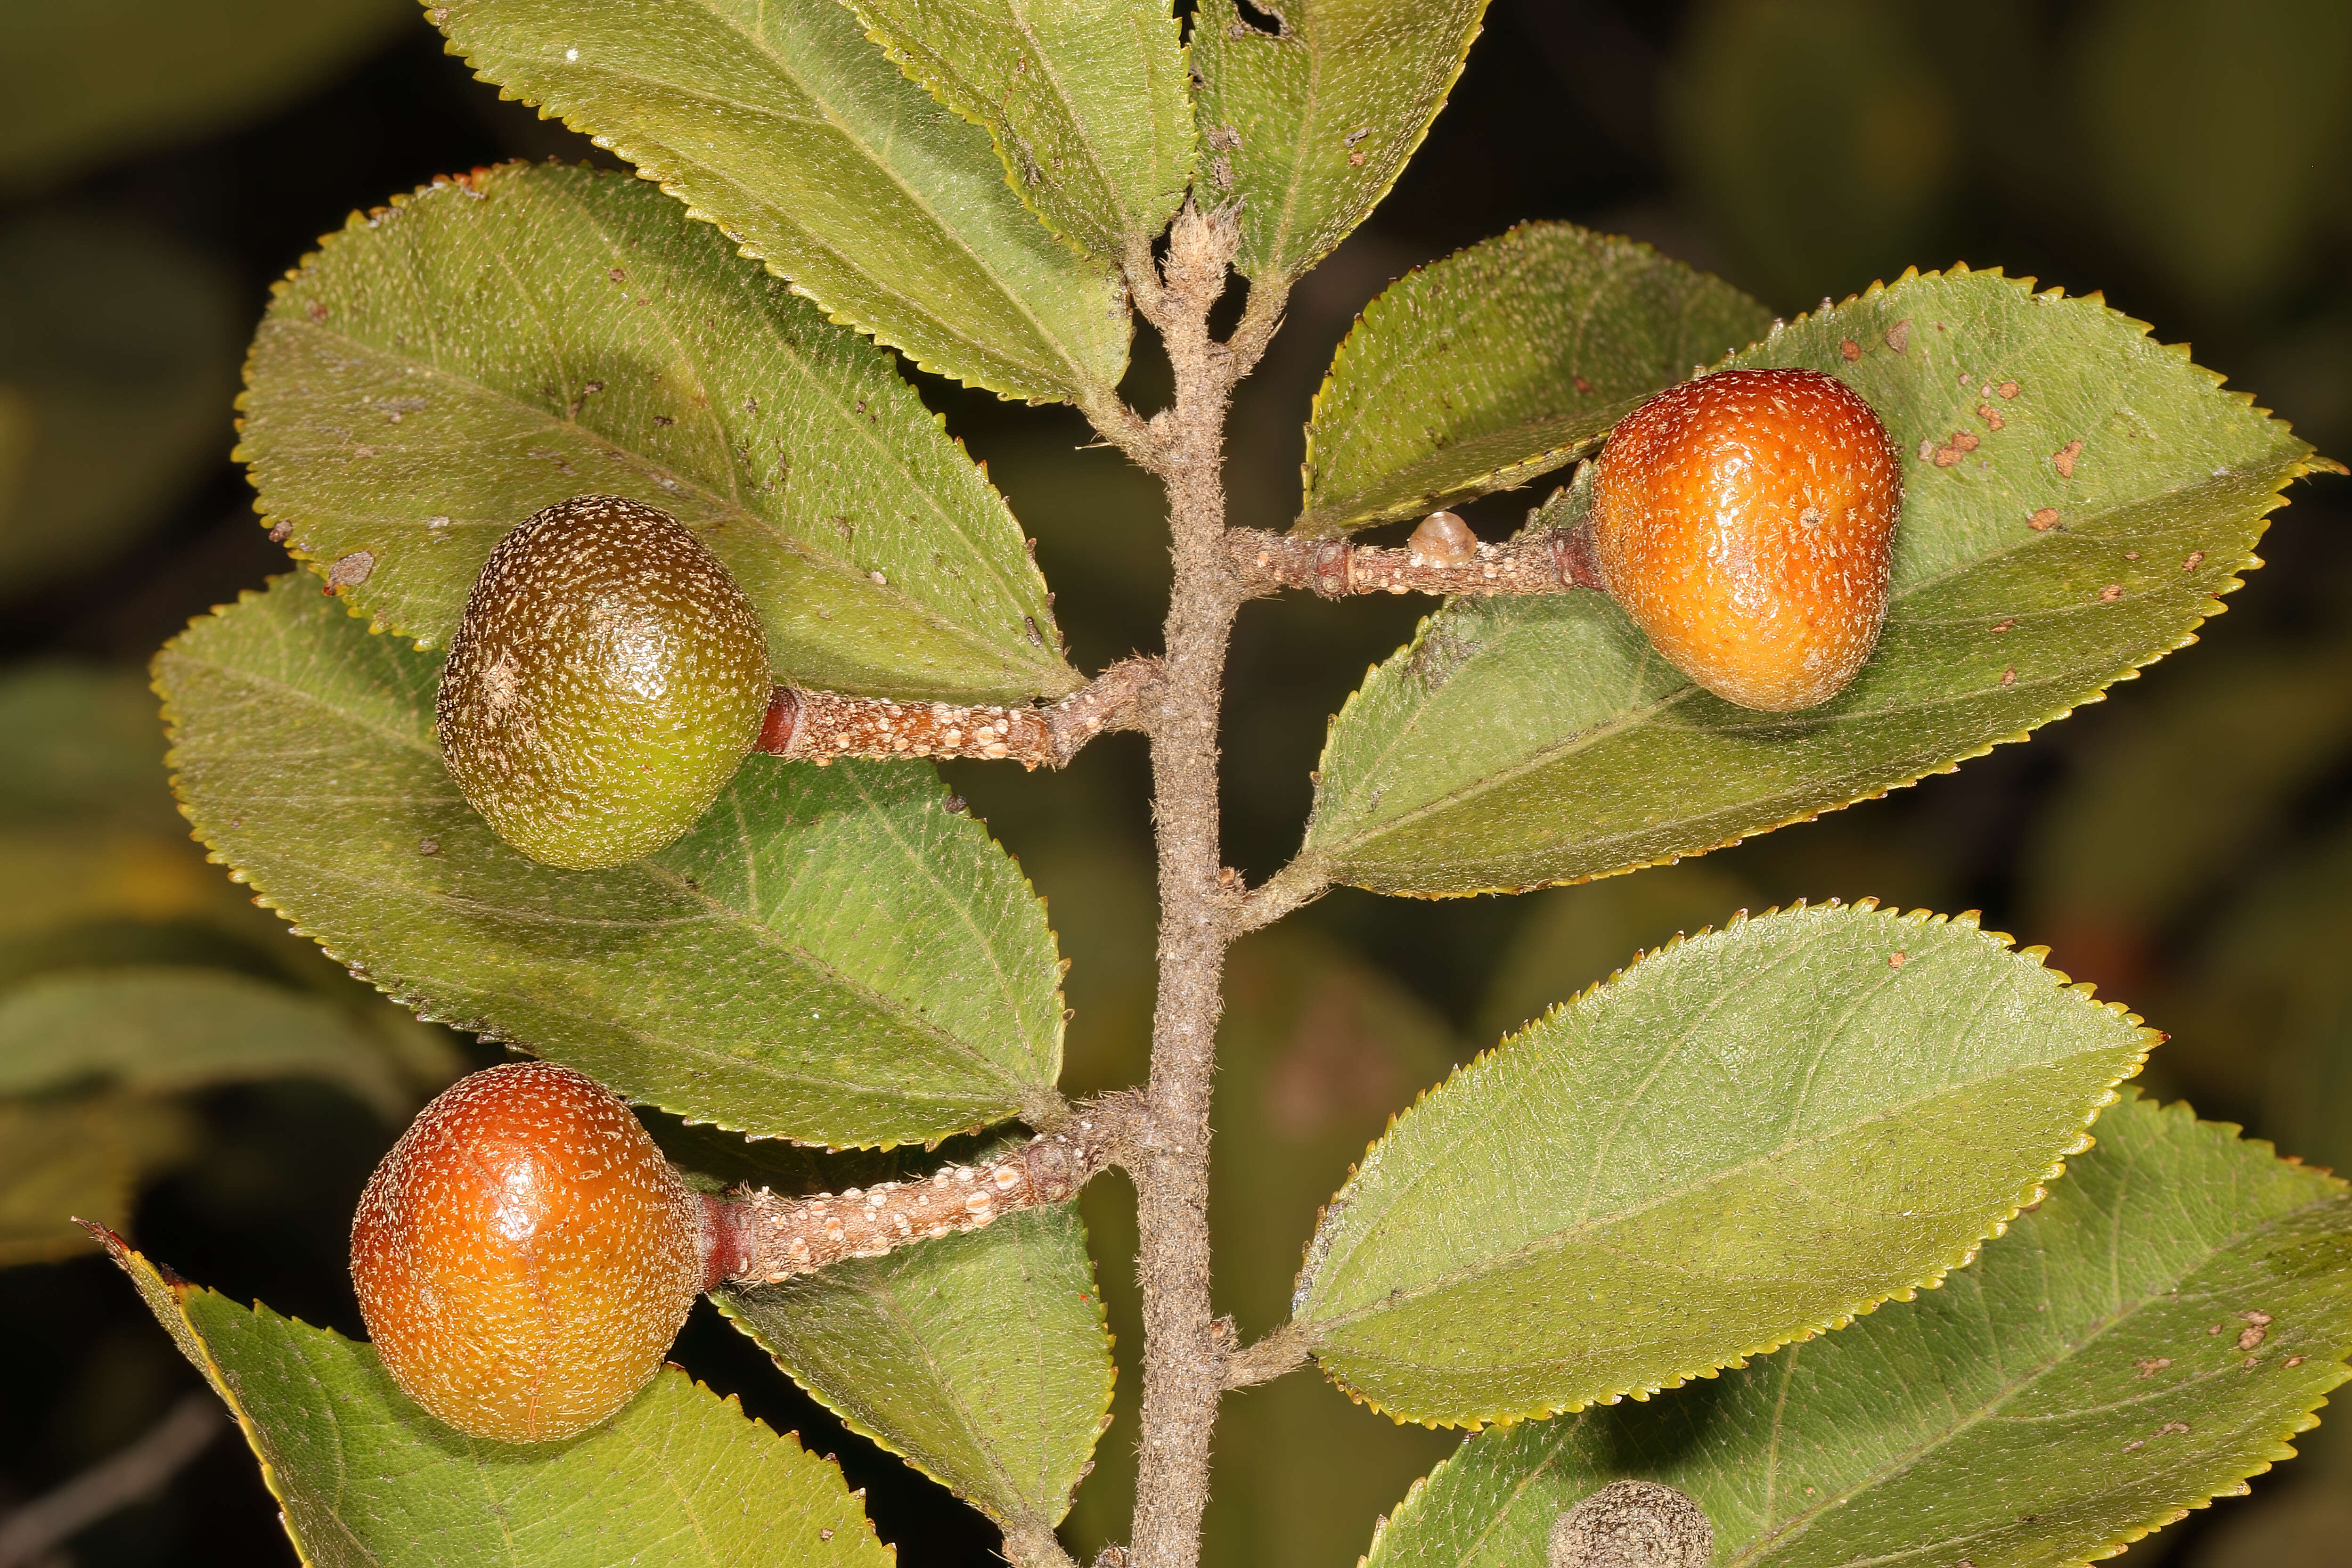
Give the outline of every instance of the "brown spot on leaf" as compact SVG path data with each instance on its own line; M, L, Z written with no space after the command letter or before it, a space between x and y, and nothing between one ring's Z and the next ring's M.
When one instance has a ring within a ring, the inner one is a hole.
M2181 571L2185 573L2192 572L2201 565L2206 557L2206 552L2200 550L2192 552L2183 562Z
M2014 399L2020 391L2020 384L2013 380L2001 382L1997 390L2004 399Z
M1990 631L1996 634L2004 633L2012 628L2015 624L2015 617L2008 617L1990 626Z
M375 563L372 552L362 550L346 554L333 563L326 574L326 593L332 595L346 587L363 584L372 573Z
M2057 525L2061 519L2058 510L2053 508L2042 508L2033 512L2029 521L2030 527L2038 531L2045 531Z
M2155 1373L2169 1367L2172 1363L2168 1357L2141 1358L2135 1363L2137 1369L2137 1376L2141 1379L2152 1378Z
M2004 688L2013 687L2018 678L2018 673L2013 666L2005 669L2000 679L2000 684Z
M306 312L314 322L322 323L328 320L330 312L328 307L322 302L313 301L307 308Z
M608 269L608 279L617 283L625 281L627 276L624 268L615 266Z
M1842 341L1840 350L1842 356L1849 363L1858 362L1862 352L1860 346L1853 339L1849 338Z
M2052 460L2062 478L2071 479L2074 476L2075 463L2083 449L2084 443L2078 438L2052 455Z
M2178 1421L2168 1421L2157 1428L2153 1436L2159 1437L2189 1434L2191 1429L2188 1424Z
M1988 404L1979 405L1976 411L1980 418L1985 422L1990 429L1997 431L2004 427L2005 422L2000 414Z
M2124 591L2121 585L2116 584L2110 584L2100 590L2097 596L2100 602L2113 604L2120 599Z
M1594 389L1592 383L1581 375L1573 377L1573 384L1580 395L1591 395Z
M1907 955L1906 952L1898 950L1890 953L1887 961L1888 968L1898 969L1904 966L1907 962Z
M1906 318L1887 329L1885 334L1885 341L1888 347L1898 354L1906 352L1911 331L1911 321Z

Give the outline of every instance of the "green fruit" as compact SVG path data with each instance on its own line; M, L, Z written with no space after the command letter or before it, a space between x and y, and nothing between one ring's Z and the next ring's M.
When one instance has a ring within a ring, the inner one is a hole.
M465 797L507 843L540 862L569 869L597 869L634 860L667 846L694 824L729 781L756 739L774 687L757 614L721 563L677 521L656 509L616 497L583 496L546 508L514 531L493 550L471 592L439 689L436 738Z

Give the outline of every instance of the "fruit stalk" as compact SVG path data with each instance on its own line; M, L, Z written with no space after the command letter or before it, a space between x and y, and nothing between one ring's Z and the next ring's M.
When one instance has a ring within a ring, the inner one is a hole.
M1475 543L1467 560L1435 559L1408 545L1395 548L1358 545L1347 540L1286 535L1255 530L1233 530L1226 544L1242 581L1254 595L1270 595L1283 589L1306 589L1328 598L1375 593L1485 595L1535 595L1600 587L1584 535L1576 530L1542 530L1500 544Z
M1066 1203L1110 1162L1134 1120L1124 1100L1114 1100L1083 1110L1061 1132L1044 1134L989 1162L945 1166L927 1177L807 1197L782 1196L765 1189L711 1203L716 1241L709 1267L713 1284L722 1279L746 1285L780 1282L847 1258L880 1256L914 1242L980 1228L1015 1210Z
M775 687L754 751L826 766L836 758L961 758L1017 761L1027 768L1065 766L1089 740L1102 731L1141 727L1138 710L1164 678L1160 660L1139 657L1114 665L1080 690L1052 704L1018 707L891 700L791 686Z

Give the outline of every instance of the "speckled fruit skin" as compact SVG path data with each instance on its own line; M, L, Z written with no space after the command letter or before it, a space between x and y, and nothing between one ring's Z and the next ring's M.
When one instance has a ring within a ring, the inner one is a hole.
M719 561L667 512L617 497L578 497L538 512L494 548L473 588L439 688L436 734L463 795L505 842L540 862L567 869L598 869L634 860L667 846L700 818L755 742L774 685L755 610Z
M1902 491L1899 455L1870 405L1831 376L1805 370L1730 370L1685 382L1650 400L1615 428L1598 459L1591 515L1594 560L1605 586L1668 660L1703 688L1748 709L1801 710L1826 700L1848 685L1874 648L1885 611L1890 562Z
M687 1187L627 1108L592 1079L551 1063L509 1063L460 1079L425 1108L373 1174L353 1218L351 1272L371 1339L394 1381L425 1410L464 1433L501 1442L533 1443L572 1436L616 1412L656 1373L704 1282L712 1231L703 1199Z

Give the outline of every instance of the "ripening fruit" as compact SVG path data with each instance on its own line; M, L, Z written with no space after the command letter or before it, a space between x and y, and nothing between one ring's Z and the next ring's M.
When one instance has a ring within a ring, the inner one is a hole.
M402 1389L434 1415L471 1436L520 1444L568 1437L615 1413L655 1374L711 1270L718 1217L675 1172L627 1107L591 1079L551 1062L529 1061L499 1066L462 1079L426 1105L373 1174L353 1221L351 1268L364 1321L383 1363Z
M1872 652L1885 610L1893 535L1902 501L1899 456L1871 405L1832 377L1809 370L1726 371L1678 384L1643 405L1614 429L1597 461L1591 519L1594 562L1607 588L1669 661L1706 689L1751 710L1789 710L1818 705L1844 688Z
M1631 1479L1613 1482L1588 1497L1557 1520L1549 1540L1549 1568L1706 1568L1712 1558L1714 1536L1708 1517L1694 1500L1672 1487Z
M755 742L773 687L763 635L753 607L720 562L688 530L660 510L619 498L590 495L538 512L494 548L474 585L440 685L436 735L464 796L506 842L536 860L567 869L597 869L635 859L667 847L702 816Z

